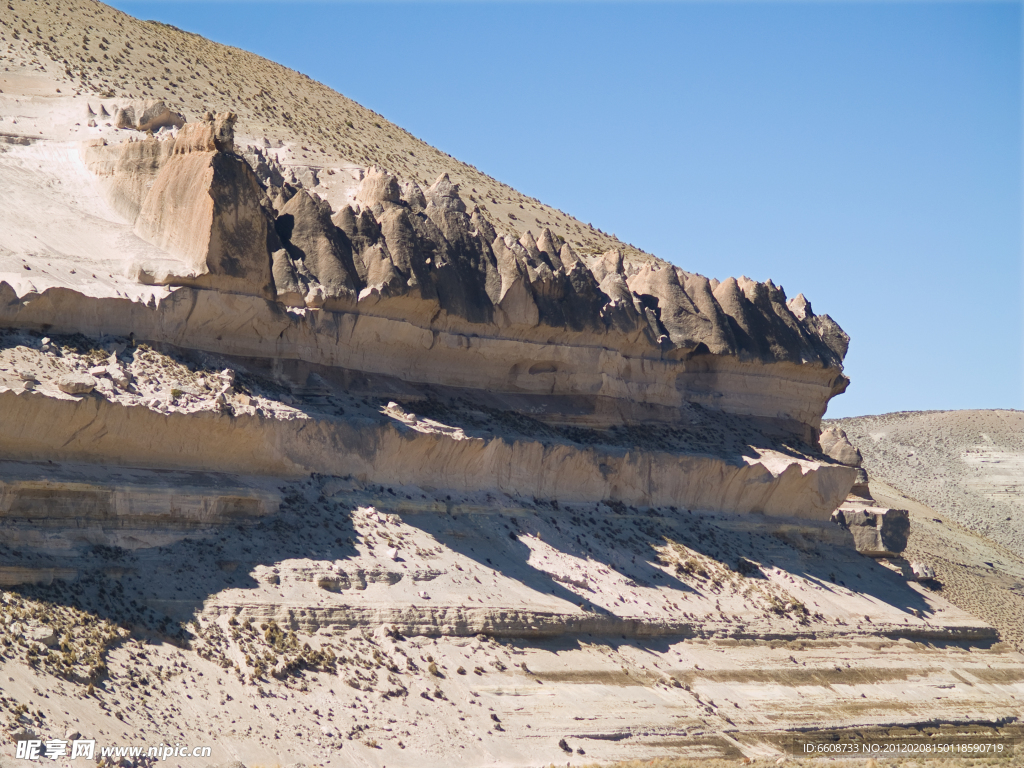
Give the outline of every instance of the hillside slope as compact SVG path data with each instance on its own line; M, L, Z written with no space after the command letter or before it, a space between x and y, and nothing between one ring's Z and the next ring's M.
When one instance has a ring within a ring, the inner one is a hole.
M984 535L1020 557L1024 557L1024 412L1002 410L965 410L958 411L906 412L832 420L824 424L842 428L863 454L865 467L871 476L898 488L971 531Z
M903 555L907 560L926 564L935 570L936 580L933 585L944 598L963 610L982 619L998 629L1002 639L1024 652L1024 560L986 537L967 529L949 517L879 480L872 480L870 486L873 497L884 506L908 510L911 522L908 543Z
M618 246L630 260L651 261L650 256L577 219L525 195L417 139L402 128L305 75L251 53L217 43L159 22L141 21L93 0L36 2L32 0L12 0L0 8L0 53L7 55L30 53L44 68L52 61L67 85L87 93L123 98L160 98L192 120L206 112L233 111L239 115L237 133L289 144L294 162L321 168L344 164L377 165L402 178L430 185L441 173L448 173L501 234L521 234L547 227L583 254L596 254Z

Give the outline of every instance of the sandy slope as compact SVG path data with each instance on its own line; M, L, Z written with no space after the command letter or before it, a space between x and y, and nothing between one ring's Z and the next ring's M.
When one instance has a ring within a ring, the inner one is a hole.
M993 625L1004 639L1024 651L1024 560L983 536L968 530L956 522L880 481L871 481L871 492L882 505L909 510L911 517L911 532L905 556L910 560L926 563L935 569L940 593L955 605Z
M1024 475L1024 412L970 410L939 412L908 412L827 421L845 430L852 442L860 448L871 479L872 492L881 504L910 510L912 525L907 557L929 563L937 572L944 596L960 607L996 626L1007 640L1024 649Z
M864 456L864 466L872 477L883 480L970 530L983 535L1020 557L1024 557L1024 412L996 410L966 410L962 411L906 412L827 421L826 425L842 427Z
M521 193L421 141L384 118L306 76L248 52L225 46L157 22L138 20L92 0L37 2L33 0L14 0L0 6L0 57L37 75L40 67L55 81L50 91L45 84L33 83L33 92L53 94L57 90L111 98L160 98L192 120L205 111L234 111L239 115L238 136L267 137L282 162L323 167L378 164L401 177L428 184L445 171L461 186L468 205L477 204L499 231L520 234L532 229L536 235L544 225L565 238L583 255L624 246L609 235ZM625 245L628 256L643 260L651 257Z
M729 516L675 514L668 510L527 502L506 497L456 497L411 487L387 488L316 478L280 486L280 510L199 538L193 530L162 546L115 551L96 547L76 559L84 574L76 581L0 593L0 673L6 681L0 706L10 735L24 729L49 737L74 729L107 744L212 744L213 761L173 760L186 766L240 759L247 765L418 766L526 765L679 755L779 758L790 730L986 721L1014 723L1024 694L1021 657L1001 644L963 639L984 627L925 587L907 584L884 567L837 544L838 530L766 530ZM54 626L58 636L49 652L30 639L30 630ZM745 576L729 567L739 554L757 563ZM614 633L586 632L587 622L621 627ZM24 471L81 472L81 467L26 467ZM655 630L674 621L679 628L664 637Z

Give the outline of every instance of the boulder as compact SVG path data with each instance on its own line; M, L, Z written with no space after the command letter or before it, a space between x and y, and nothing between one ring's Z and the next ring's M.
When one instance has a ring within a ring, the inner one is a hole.
M272 253L272 271L277 301L287 306L294 307L301 307L305 306L304 297L306 292L302 289L296 276L294 266L287 251L282 248Z
M207 112L199 122L190 123L179 132L174 141L174 154L178 155L196 152L216 152L233 153L235 149L233 132L237 117L234 113L230 112L219 113L215 115Z
M858 467L856 479L850 492L851 500L862 500L873 501L870 491L868 474L863 467Z
M170 285L191 285L231 292L271 296L271 257L268 251L268 222L261 204L262 191L253 172L242 159L216 149L200 148L197 139L209 139L214 146L225 143L215 137L215 125L208 124L206 130L184 142L185 152L181 152L177 142L174 154L162 168L142 207L135 228L138 235L184 261L185 268L178 274L152 281Z
M906 510L854 505L846 503L832 514L832 520L852 533L858 553L873 557L894 557L906 548L910 529L909 514Z
M549 228L545 227L536 242L536 246L541 253L544 253L547 260L555 270L564 267L559 256L560 251L564 244L563 240L552 233Z
M346 234L350 239L358 235L357 220L356 215L351 206L346 205L331 217L332 223L340 230Z
M57 633L52 627L45 625L31 625L26 627L23 634L27 640L38 643L51 648L57 645Z
M608 326L624 333L631 333L636 330L640 319L626 278L624 266L624 256L620 250L614 249L605 253L592 267L592 271L599 284L600 291L608 297L609 301L602 310L602 314Z
M501 318L504 323L529 327L536 326L540 321L539 311L523 265L521 265L515 254L506 244L504 239L498 237L493 242L492 247L501 281L501 287L495 304L501 311Z
M137 235L163 250L181 265L136 263L131 270L145 284L184 285L268 297L272 295L271 260L268 245L269 221L262 205L266 196L248 164L233 153L234 113L226 112L184 125L176 136L161 141L151 136L141 141L129 140L116 147L107 147L101 140L83 145L82 154L87 166L101 177L108 201L117 212L133 223Z
M822 431L819 440L822 452L840 463L855 467L861 467L863 459L860 452L849 440L845 432L838 428L833 427Z
M789 301L787 305L793 314L820 342L819 349L827 350L825 356L832 365L840 364L845 356L848 349L850 338L834 320L828 315L815 315L812 309L811 304L802 293Z
M736 339L733 333L729 318L715 299L713 282L703 275L695 274L676 268L677 277L681 286L702 316L708 318L707 334L700 338L711 354L735 354L737 349Z
M528 231L520 237L518 242L524 248L530 260L544 262L550 271L550 266L542 256L531 231Z
M703 344L708 347L715 344L715 336L719 329L714 326L723 320L717 315L704 315L687 293L680 281L676 268L667 265L644 265L633 275L628 278L627 283L630 290L641 297L641 302L655 311L660 331L667 334L673 345L677 348L692 350ZM654 301L645 300L644 297L654 298Z
M68 373L57 378L55 383L60 391L74 395L87 394L93 391L98 384L97 379L89 374L75 373Z
M912 561L909 566L910 570L910 580L917 581L924 581L931 580L936 578L936 574L933 568L926 564L916 561Z
M420 186L414 181L400 182L401 198L413 211L417 212L426 208L427 204L426 198Z

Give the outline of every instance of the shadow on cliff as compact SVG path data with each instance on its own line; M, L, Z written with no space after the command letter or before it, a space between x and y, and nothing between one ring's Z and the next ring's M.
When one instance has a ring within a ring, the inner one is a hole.
M524 587L566 603L552 611L631 619L644 615L647 597L617 601L585 577L596 570L620 574L617 590L628 595L636 587L658 587L665 604L656 610L659 617L699 627L699 619L686 614L728 595L729 583L737 578L744 588L768 583L765 574L774 568L772 583L784 585L790 576L813 581L833 601L849 599L845 589L877 600L909 615L926 616L932 609L924 597L893 572L859 554L850 546L840 548L758 516L728 517L666 509L640 510L615 502L567 505L541 501L523 502L517 514L469 514L438 512L400 515L401 527L355 520L360 506L373 506L386 516L403 498L392 489L369 487L332 497L324 492L325 480L316 479L283 487L283 500L278 513L207 532L206 538L184 539L168 545L131 551L101 546L87 547L72 566L82 574L75 582L19 588L25 594L81 608L145 634L184 638L179 625L201 612L209 597L227 590L239 590L235 597L244 602L246 590L269 584L282 560L311 559L328 568L359 556L355 541L369 535L379 548L401 528L416 528L444 547ZM562 562L587 563L579 572L556 567L545 570L545 553L564 555ZM671 640L631 638L629 642L657 648ZM814 629L814 606L808 606L807 629Z
M279 511L262 518L240 519L237 524L205 530L168 545L131 550L100 545L85 546L75 558L59 564L77 569L80 577L71 582L55 581L50 585L29 585L12 588L26 595L79 608L127 627L141 635L154 634L171 640L185 638L180 626L202 611L205 602L212 596L225 590L249 590L260 586L253 573L263 570L262 577L268 579L283 560L307 558L328 563L344 561L358 554L354 542L358 535L350 513L342 513L321 495L313 482L285 486ZM19 551L12 551L16 559L23 554Z
M679 510L639 510L614 501L588 505L563 505L535 500L526 514L462 515L409 515L402 522L422 529L442 545L515 582L598 615L636 618L640 604L625 601L621 611L607 608L609 595L599 596L583 577L569 590L572 577L544 570L543 547L587 563L586 571L606 569L622 576L621 592L630 592L633 587L660 587L664 601L684 603L675 616L659 611L666 619L689 623L681 616L694 609L690 598L714 599L726 594L726 582L737 577L744 587L769 583L767 573L772 572L775 585L799 578L813 583L829 601L849 600L849 592L877 600L907 615L926 616L933 611L927 600L899 575L856 552L851 543L835 544L842 534L818 538L822 530L809 526L784 526L785 521L753 515L724 516ZM779 611L784 602L769 601L764 607L767 615L786 617ZM813 630L815 609L808 605L807 628ZM528 547L523 536L534 537ZM662 641L645 639L646 645ZM799 613L787 616L799 621Z
M533 591L566 601L565 610L572 611L574 606L594 615L613 616L617 612L595 602L598 595L585 577L574 579L572 575L546 571L540 566L544 558L522 540L531 537L558 553L580 561L590 561L587 567L609 569L623 576L629 586L667 586L682 594L696 594L693 588L660 568L651 560L628 550L610 550L595 540L592 528L597 519L580 512L580 504L560 509L557 503L535 502L535 514L505 515L419 515L404 519L405 523L420 528L449 549ZM575 582L576 592L565 586ZM596 510L604 505L592 505Z

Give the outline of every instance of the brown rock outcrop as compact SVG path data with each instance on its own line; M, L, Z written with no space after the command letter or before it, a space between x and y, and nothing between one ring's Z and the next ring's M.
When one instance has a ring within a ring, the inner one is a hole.
M846 433L841 429L833 427L822 431L819 439L819 443L823 452L830 457L839 462L854 467L861 467L863 459L860 452L849 440Z
M331 221L329 207L304 190L300 190L282 208L275 224L275 229L298 272L321 289L319 304L329 309L353 308L360 285L353 259L351 243Z
M832 514L832 520L852 533L857 550L862 554L873 557L894 557L903 552L907 545L910 527L909 514L907 510L885 508L845 503Z
M303 189L274 186L276 217L262 261L272 273L279 303L403 320L430 332L443 329L465 335L613 347L638 357L688 361L679 383L685 398L732 410L740 400L705 394L705 387L721 386L722 365L736 372L781 363L827 371L829 397L846 388L841 365L848 339L828 316L816 316L802 295L790 302L775 284L731 279L718 283L668 265L646 265L627 271L621 251L609 251L589 266L548 229L516 238L500 236L479 209L469 213L457 186L443 173L426 192L377 168L369 168L354 196L358 212L346 205L333 214L328 204ZM166 161L166 143L149 140L122 147L121 158L91 165L111 179L122 209L131 215L135 200L147 196ZM181 129L176 145L193 153L223 152L229 147L230 119L213 118ZM789 405L764 408L775 418L815 425L823 409L819 404L797 415ZM150 239L195 261L201 246L157 238L150 224L140 229ZM782 395L753 386L736 395L747 400L777 400ZM266 200L257 184L251 187L247 209L256 214L256 197ZM179 277L151 282L213 284ZM535 361L512 370L550 370ZM152 201L161 204L168 199L161 185ZM697 360L706 356L724 358L719 364ZM267 160L249 152L257 168ZM147 216L159 219L158 210L147 209ZM226 271L213 260L213 272Z
M268 249L268 221L261 202L263 195L258 181L246 162L229 153L233 150L232 129L235 115L224 113L183 127L175 138L124 143L118 149L94 143L84 148L86 163L103 177L108 198L116 209L134 223L137 234L182 262L182 269L156 271L144 264L136 265L141 282L171 285L185 285L272 297L271 259Z

